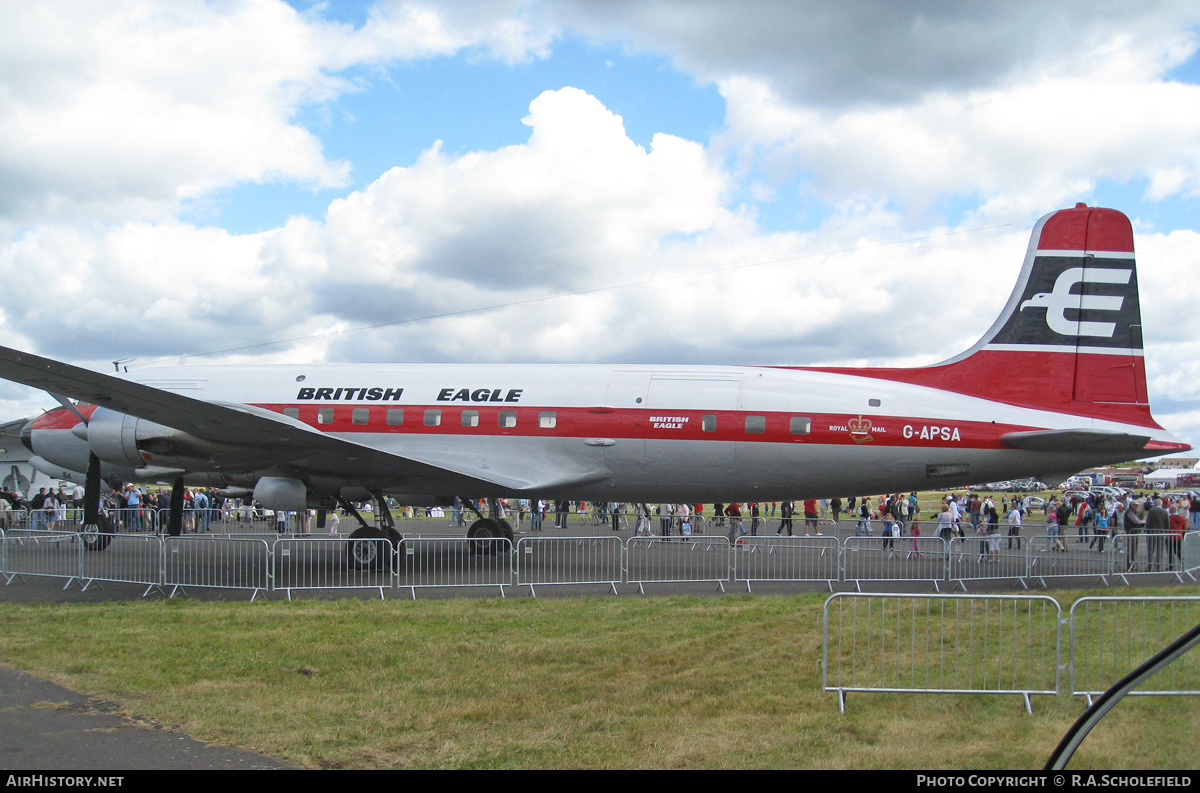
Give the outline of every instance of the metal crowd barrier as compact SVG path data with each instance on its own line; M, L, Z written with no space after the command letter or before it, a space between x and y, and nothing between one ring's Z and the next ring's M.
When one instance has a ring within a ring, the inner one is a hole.
M603 532L584 537L526 536L514 546L506 540L473 540L443 537L409 537L397 548L387 541L316 535L285 536L266 531L236 534L213 531L170 538L148 532L103 534L23 528L0 531L0 570L8 584L22 574L82 580L85 588L105 580L157 587L208 586L259 591L319 589L366 589L409 588L414 596L419 587L496 586L527 585L534 596L538 585L603 584L615 592L617 583L635 583L643 594L647 583L715 582L723 592L725 581L751 583L768 581L823 582L831 591L835 581L852 582L860 592L863 582L954 582L966 590L968 582L1009 579L1027 587L1026 580L1061 576L1092 577L1103 583L1115 576L1128 583L1125 567L1154 565L1144 533L1134 543L1121 534L1101 552L1070 537L1021 537L1021 553L1005 534L995 554L983 538L898 537L816 537L738 536L732 547L726 533L622 539ZM1182 581L1200 569L1200 533L1192 532L1172 549L1173 538L1164 538L1162 567ZM209 546L203 551L179 544L185 540ZM249 547L250 561L238 558Z
M214 525L220 525L222 521L222 512L217 508L210 507L199 509L184 509L183 529L184 533L208 533L212 531ZM159 518L161 525L166 526L168 517L164 515Z
M165 537L164 542L164 568L163 585L171 587L170 598L187 586L228 589L248 589L252 591L251 600L271 588L270 546L264 539Z
M1189 576L1193 581L1197 580L1195 574L1200 568L1200 532L1188 532L1183 538L1181 554L1181 565L1182 573ZM1182 574L1178 577L1182 582Z
M943 539L935 536L908 537L876 536L845 537L842 556L842 580L848 583L853 582L860 592L862 582L907 581L928 581L939 591L939 582L946 580L946 563L947 545Z
M15 578L23 576L38 576L66 578L65 589L81 576L83 546L80 533L72 532L62 532L43 529L12 529L4 534L6 583L11 583Z
M82 511L78 510L58 508L60 509L21 510L7 513L10 517L8 519L9 528L32 530L72 531L76 525L81 525Z
M386 538L360 539L317 537L289 537L274 540L271 547L272 575L272 589L285 591L290 601L294 590L365 589L378 590L380 598L384 599L384 590L394 585L392 563L395 555L395 546Z
M1029 538L1027 577L1038 579L1045 588L1045 577L1077 577L1090 578L1101 584L1108 585L1108 577L1116 573L1116 544L1110 541L1101 553L1098 538L1088 538L1081 542L1077 536L1055 535ZM1095 550L1088 542L1092 539L1097 539Z
M837 693L842 713L849 692L894 692L1012 694L1022 696L1027 710L1032 713L1031 696L1058 694L1061 638L1061 607L1052 597L1036 595L901 595L838 593L826 600L824 608L822 674L824 690Z
M632 537L626 541L626 582L638 584L639 593L645 593L644 585L648 583L713 582L722 590L731 573L729 553L730 545L726 535L714 535L675 537Z
M512 585L513 572L512 568L513 546L507 538L499 538L486 540L458 538L405 538L400 547L395 586L409 589L415 601L417 588L446 587L498 587L501 595L505 597L505 587Z
M1084 597L1075 602L1070 610L1071 640L1071 695L1085 697L1090 707L1093 699L1187 630L1200 623L1200 597ZM1200 657L1190 653L1181 657L1129 694L1135 696L1200 695Z
M841 545L836 537L810 537L746 536L737 539L733 549L732 580L745 583L749 593L753 582L785 581L790 582L825 582L831 592L835 581L840 580L840 567Z
M989 535L963 538L955 537L950 540L947 577L950 582L957 584L967 592L967 581L1000 580L1013 580L1028 588L1025 579L1028 575L1028 549L1035 538L1010 536L1000 534L998 546L994 551L992 539ZM1010 539L1014 547L1009 549Z
M1175 536L1169 533L1136 532L1118 535L1114 574L1128 584L1128 576L1143 573L1180 572L1182 568L1181 551L1181 544L1177 543Z
M144 596L154 589L161 589L165 579L163 538L157 535L120 535L114 534L109 539L104 552L82 553L80 577L85 581L83 589L88 589L92 584L106 581L138 584L146 586Z
M624 542L618 537L593 536L589 537L523 537L517 541L515 555L515 585L529 587L530 594L536 596L535 586L569 584L607 584L616 595L616 584L624 581Z

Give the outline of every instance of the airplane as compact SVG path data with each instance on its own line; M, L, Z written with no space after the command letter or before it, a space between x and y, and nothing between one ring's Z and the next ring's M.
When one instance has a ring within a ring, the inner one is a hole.
M1026 476L1056 483L1086 467L1191 449L1155 422L1148 405L1132 227L1120 211L1078 204L1046 215L1035 224L1019 280L997 320L972 348L940 364L911 368L812 366L397 364L174 365L106 375L16 350L0 348L0 377L49 391L63 405L26 424L22 436L42 466L85 473L92 526L102 476L109 481L172 481L171 533L179 533L184 484L250 488L268 509L349 507L360 524L351 538L399 540L384 497L411 504L446 504L456 495L488 500L488 516L476 508L468 538L513 537L497 508L498 497L524 497L630 503L759 501L946 488ZM371 499L379 503L380 527L367 525L349 503Z

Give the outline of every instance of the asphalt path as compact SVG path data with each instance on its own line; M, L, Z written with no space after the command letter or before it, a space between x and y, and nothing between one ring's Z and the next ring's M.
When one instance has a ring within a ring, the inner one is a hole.
M249 752L206 744L184 734L178 729L146 718L124 715L117 704L90 698L15 670L0 667L0 769L7 771L34 771L39 773L59 771L226 770L296 769L300 766Z

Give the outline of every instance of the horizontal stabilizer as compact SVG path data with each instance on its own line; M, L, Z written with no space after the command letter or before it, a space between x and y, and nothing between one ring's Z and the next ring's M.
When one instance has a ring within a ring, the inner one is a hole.
M1001 436L1001 442L1012 448L1030 451L1045 452L1125 452L1134 453L1143 451L1151 438L1147 435L1133 434L1109 431L1088 429L1066 429L1060 430L1027 431L1007 433Z

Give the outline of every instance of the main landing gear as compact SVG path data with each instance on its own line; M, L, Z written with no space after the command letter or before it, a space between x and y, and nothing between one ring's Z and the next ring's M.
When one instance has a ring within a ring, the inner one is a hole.
M84 525L81 535L83 547L86 551L97 552L105 550L113 539L113 526L110 518L106 515L97 515L95 522Z
M101 514L99 508L101 484L100 460L94 453L90 453L88 465L85 475L84 524L81 536L84 549L93 552L104 551L112 540L114 531L112 521L107 515Z
M353 569L364 570L389 570L394 555L400 551L404 539L395 528L393 518L382 493L373 493L373 499L378 507L376 513L378 526L370 526L349 501L339 497L338 501L341 507L361 524L349 536L350 541L347 546L347 566Z
M395 554L402 552L403 538L394 526L394 519L381 492L372 492L376 507L377 526L370 525L348 500L338 497L338 505L358 522L359 526L349 536L346 561L348 568L360 570L385 570L390 568ZM476 515L477 519L468 527L467 534L472 551L479 554L495 554L512 548L514 534L511 524L503 518L498 498L487 499L489 514L485 517L471 500L463 499L464 506Z
M467 538L476 541L471 543L472 548L476 553L493 554L501 551L506 545L510 548L514 538L514 532L509 522L500 516L502 512L497 498L487 499L489 516L485 518L476 507L473 501L464 499L463 503L479 518L468 527Z

